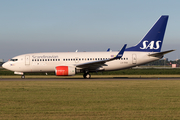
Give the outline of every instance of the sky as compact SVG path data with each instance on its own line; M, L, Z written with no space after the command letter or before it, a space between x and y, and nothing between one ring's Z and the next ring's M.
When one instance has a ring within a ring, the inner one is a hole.
M4 59L6 61L15 56L28 53L45 52L73 52L77 50L80 51L105 51L109 48L114 51L119 50L125 44L130 47L138 43L155 23L161 15L169 15L168 25L167 26L162 48L162 51L174 49L177 50L164 56L170 60L180 59L180 13L179 15L180 7L180 0L151 0L147 1L141 0L28 0L0 0L0 59Z

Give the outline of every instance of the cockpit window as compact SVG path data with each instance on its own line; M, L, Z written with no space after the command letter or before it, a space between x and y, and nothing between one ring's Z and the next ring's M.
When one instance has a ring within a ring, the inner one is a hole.
M10 61L18 61L18 59L10 59Z

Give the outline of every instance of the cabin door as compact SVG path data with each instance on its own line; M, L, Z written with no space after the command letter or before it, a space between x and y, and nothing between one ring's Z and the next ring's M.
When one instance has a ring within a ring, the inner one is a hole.
M136 64L137 62L137 58L136 54L132 54L132 64Z
M25 56L25 65L30 65L30 56Z

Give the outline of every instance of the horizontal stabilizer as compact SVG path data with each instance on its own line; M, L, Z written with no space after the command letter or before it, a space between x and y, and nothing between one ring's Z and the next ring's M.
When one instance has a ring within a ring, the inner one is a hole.
M160 52L151 54L147 55L149 56L153 56L154 57L161 56L170 52L171 52L176 50L169 50L167 51Z

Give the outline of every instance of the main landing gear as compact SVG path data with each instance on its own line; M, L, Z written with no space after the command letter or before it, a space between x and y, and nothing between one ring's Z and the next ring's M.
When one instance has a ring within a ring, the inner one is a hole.
M84 78L91 78L91 74L90 76L89 72L85 73L83 75Z

